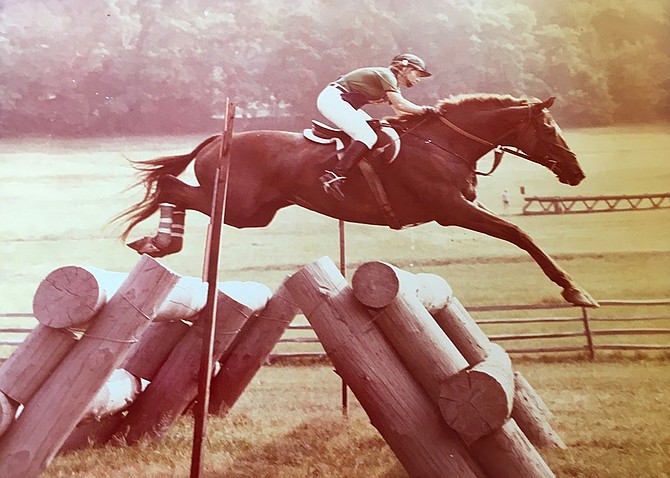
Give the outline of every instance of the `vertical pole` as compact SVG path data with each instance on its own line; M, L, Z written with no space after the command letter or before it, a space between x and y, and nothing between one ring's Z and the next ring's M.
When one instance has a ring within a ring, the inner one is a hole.
M200 319L204 321L206 334L203 338L203 343L199 374L198 395L194 410L195 418L190 478L199 478L202 472L204 453L204 442L206 438L206 429L212 371L212 358L216 323L218 268L222 226L223 228L230 166L230 145L232 134L235 108L228 98L226 109L226 115L219 154L219 162L215 178L210 218L203 270L203 276L208 282L207 302Z
M593 341L592 333L591 332L589 319L586 307L582 307L582 316L585 334L586 336L590 359L593 360L595 357L595 349Z
M345 248L346 244L345 228L345 224L343 220L339 220L339 234L340 256L340 271L342 276L346 277L346 252ZM341 385L341 403L342 415L346 417L348 416L348 387L342 378Z

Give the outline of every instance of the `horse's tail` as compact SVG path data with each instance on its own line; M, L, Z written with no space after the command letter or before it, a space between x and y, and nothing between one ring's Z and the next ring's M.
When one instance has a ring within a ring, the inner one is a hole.
M190 153L182 155L166 156L144 161L136 161L130 160L131 164L139 173L139 180L128 188L131 189L138 186L145 186L145 195L141 200L113 218L112 222L120 221L126 222L127 226L120 236L125 241L134 227L157 211L159 207L159 180L166 175L177 176L183 172L200 151L221 135L213 135L202 142Z

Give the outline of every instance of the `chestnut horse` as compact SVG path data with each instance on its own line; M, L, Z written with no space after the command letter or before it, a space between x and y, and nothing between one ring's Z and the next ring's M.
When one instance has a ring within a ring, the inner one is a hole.
M328 216L350 222L398 227L435 221L444 226L458 226L511 242L531 255L550 280L562 288L562 295L567 301L579 306L598 307L597 302L574 282L524 231L487 210L476 201L476 164L481 157L495 148L502 154L500 148L546 167L563 183L577 186L585 177L576 157L567 145L557 124L548 111L554 100L541 101L502 95L463 95L462 96L438 102L439 112L386 118L401 137L401 150L393 163L375 167L394 220L392 224L368 182L360 171L352 172L343 187L346 200L339 201L326 194L318 178L323 172L325 159L332 155L332 147L309 142L299 133L279 131L251 131L233 134L231 148L229 174L225 223L238 228L263 227L269 224L278 210L290 205L297 205ZM136 241L130 245L141 253L161 256L181 250L181 238L170 236L171 212L178 211L183 229L183 210L193 209L209 216L216 172L219 166L221 135L208 138L188 154L132 162L142 175L138 183L146 188L145 198L117 217L129 222L121 238L126 239L132 228L161 208L161 227L157 235ZM193 160L198 186L189 186L177 178ZM180 231L172 224L172 236L180 236ZM163 203L169 203L171 209L163 210Z

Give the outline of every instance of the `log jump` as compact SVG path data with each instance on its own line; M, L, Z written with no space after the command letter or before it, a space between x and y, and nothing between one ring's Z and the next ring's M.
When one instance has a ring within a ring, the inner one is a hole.
M537 451L542 447L566 447L550 424L551 412L526 379L515 369L505 349L490 342L442 277L431 274L414 274L382 262L369 262L359 267L349 284L329 257L324 257L292 274L272 293L266 286L253 282L222 282L217 285L218 302L210 396L210 413L226 414L247 387L295 316L303 311L337 371L410 476L473 478L546 478L555 476ZM39 324L0 368L0 477L31 478L39 475L57 453L96 444L133 444L144 438L160 440L196 399L200 354L206 331L200 316L206 304L207 285L198 279L180 276L145 255L130 273L110 272L91 267L67 266L53 271L39 284L32 303Z
M531 386L513 370L510 358L502 348L491 343L452 292L445 279L429 274L413 274L382 262L369 262L357 268L350 287L328 258L323 258L301 270L289 280L289 286L303 311L312 311L307 317L334 365L411 476L446 476L445 470L452 470L449 476L530 477L554 477L553 473L534 446L565 446L548 424L550 413L530 408L541 401ZM410 439L394 441L401 419L396 412L408 395L423 396L422 406L437 408L439 425L450 432L443 441L421 441L426 422L417 417L402 427L402 434ZM459 464L453 469L439 463L441 455L447 455ZM373 400L367 397L377 376L380 388ZM401 384L391 380L406 373L412 378ZM343 331L334 334L334 324L345 323ZM392 351L381 356L381 348ZM518 424L515 416L524 417Z
M90 267L67 266L53 271L40 284L33 299L34 311L39 323L0 368L0 476L8 478L31 478L39 475L58 452L81 448L92 444L133 443L142 438L160 438L196 397L200 350L205 330L198 318L206 303L207 285L198 279L179 276L145 254L130 273L110 272ZM234 370L218 380L218 389L233 388L235 393L224 393L225 407L219 401L216 406L224 412L237 400L297 312L286 289L274 296L266 286L257 283L231 281L218 283L219 316L213 357L220 371ZM241 359L234 351L254 350Z

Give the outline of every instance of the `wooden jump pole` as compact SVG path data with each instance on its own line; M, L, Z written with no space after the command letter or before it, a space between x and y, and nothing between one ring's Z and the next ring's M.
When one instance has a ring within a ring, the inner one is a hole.
M224 222L224 218L230 166L230 149L235 111L234 104L227 98L225 119L219 153L219 164L216 172L204 264L203 278L208 282L207 303L203 316L205 323L205 333L200 364L199 382L197 402L194 408L194 431L190 477L199 478L202 472L204 453L204 442L206 438L206 426L209 403L209 396L213 366L212 361L214 342L214 334L216 325L217 293L217 280L222 227ZM225 160L225 171L221 171Z
M343 277L346 277L346 241L345 222L341 218L338 222L339 230L339 268ZM341 379L341 405L342 415L346 417L348 416L348 387L343 378Z

